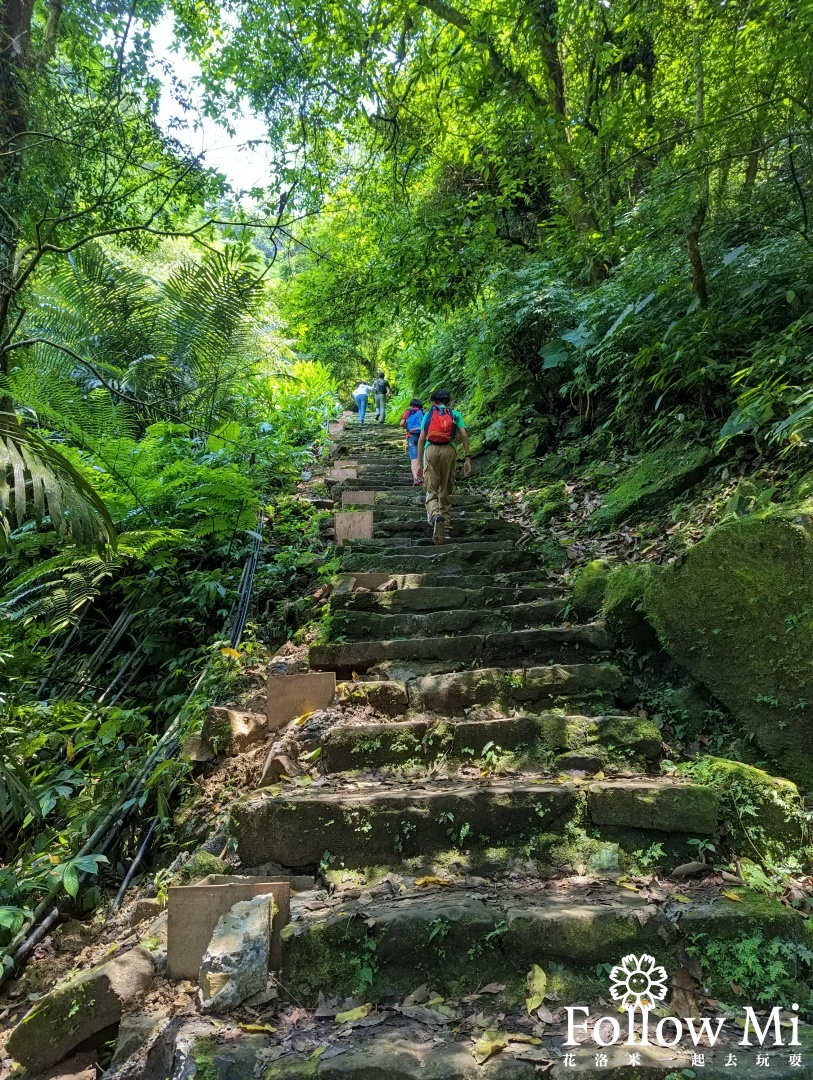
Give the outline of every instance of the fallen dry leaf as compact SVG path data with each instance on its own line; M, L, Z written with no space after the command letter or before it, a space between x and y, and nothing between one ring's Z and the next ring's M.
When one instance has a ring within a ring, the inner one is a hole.
M672 871L671 876L674 878L681 878L695 875L705 869L707 864L699 861L692 861L685 864L681 864Z
M533 1014L543 1002L546 993L547 985L547 981L545 973L536 963L532 967L526 978L526 983L529 995L526 999L526 1006L529 1015Z
M477 1064L484 1064L489 1058L503 1049L508 1045L508 1039L505 1033L492 1029L485 1031L472 1048L472 1053Z
M725 898L737 903L742 903L742 898L734 892L728 891L722 891L721 896L725 897Z
M368 1015L372 1009L372 1003L366 1003L348 1011L337 1013L335 1019L336 1024L340 1024L362 1019Z

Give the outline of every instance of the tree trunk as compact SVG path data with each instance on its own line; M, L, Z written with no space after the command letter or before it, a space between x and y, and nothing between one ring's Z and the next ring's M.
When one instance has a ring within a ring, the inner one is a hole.
M4 152L0 156L0 205L3 209L0 225L0 372L5 372L7 335L14 304L15 261L19 236L20 197L19 187L27 118L27 100L25 74L28 66L33 0L6 0L0 11L0 146Z

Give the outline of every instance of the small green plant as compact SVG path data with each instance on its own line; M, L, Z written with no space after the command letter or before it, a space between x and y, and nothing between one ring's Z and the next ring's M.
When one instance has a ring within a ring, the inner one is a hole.
M417 826L414 822L403 821L399 823L398 830L395 835L394 842L394 847L399 854L403 853L404 845L407 840L415 833Z
M486 743L481 752L481 758L484 769L490 772L496 771L499 760L503 753L503 749L492 741Z
M688 839L687 844L696 849L699 861L706 862L706 858L707 854L712 854L716 852L716 847L710 840L703 838Z
M444 939L448 936L451 930L451 923L445 918L440 917L431 921L428 926L428 943L436 941L435 950L437 955L440 959L444 959L446 955L445 947L443 944Z
M743 996L759 1004L788 1006L794 1002L800 980L809 981L813 968L813 951L801 942L777 937L766 939L761 930L755 930L751 935L734 940L715 940L704 934L692 935L686 948L688 954L699 958L706 976L721 995L730 995L732 984L741 989Z
M662 842L655 842L646 849L639 849L630 853L630 860L635 871L645 873L655 868L665 856L665 850Z

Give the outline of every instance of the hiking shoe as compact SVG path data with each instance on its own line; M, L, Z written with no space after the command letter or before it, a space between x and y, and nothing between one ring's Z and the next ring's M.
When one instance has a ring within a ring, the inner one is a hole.
M432 519L433 532L432 536L434 544L444 544L444 538L445 526L441 515L437 514Z
M417 486L418 487L422 486L422 481L415 479L413 481L413 486Z

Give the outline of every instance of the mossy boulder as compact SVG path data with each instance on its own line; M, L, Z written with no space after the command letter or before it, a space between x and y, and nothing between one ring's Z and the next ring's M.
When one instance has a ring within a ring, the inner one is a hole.
M794 511L775 511L723 523L690 550L681 564L668 567L648 585L643 602L645 613L657 630L663 646L734 714L764 751L774 759L782 773L807 786L813 785L813 668L811 642L813 631L813 501Z
M670 444L642 456L621 478L618 484L607 493L602 504L592 515L590 521L593 526L603 528L622 521L634 514L659 510L668 504L670 500L685 491L704 477L714 459L714 454L708 447L698 444L686 446Z
M603 559L594 559L577 570L573 578L571 596L571 608L580 619L589 620L598 615L602 607L607 586L612 570L612 563Z
M681 773L715 790L720 798L721 815L725 824L728 845L741 856L771 865L782 865L801 856L806 834L804 807L796 785L753 766L732 760L708 756L680 767Z
M660 567L651 563L627 563L614 568L606 579L601 614L610 633L617 641L647 651L658 647L658 637L644 609L644 596L651 583L660 572Z

